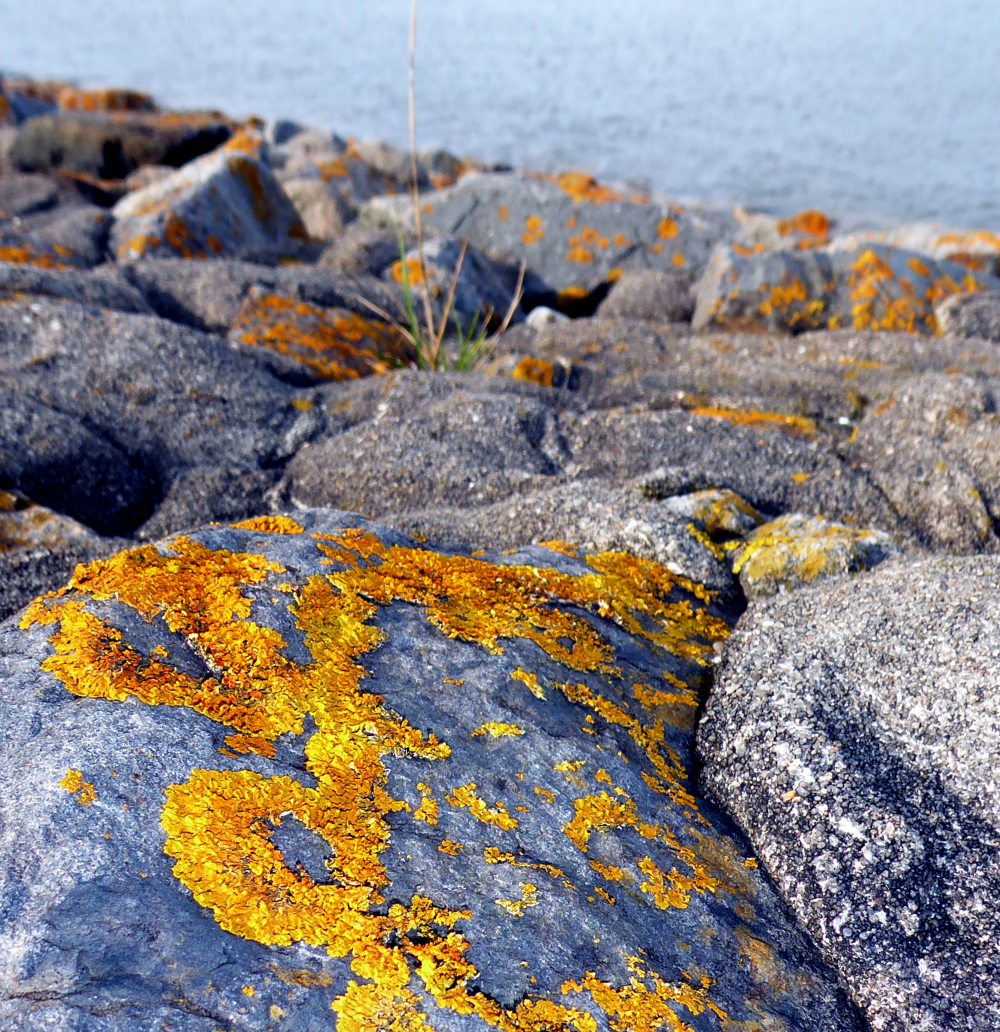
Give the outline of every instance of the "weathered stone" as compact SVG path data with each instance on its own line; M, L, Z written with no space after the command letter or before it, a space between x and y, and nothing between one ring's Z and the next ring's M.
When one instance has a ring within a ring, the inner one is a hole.
M994 276L1000 275L1000 235L991 232L954 230L938 224L916 223L882 231L864 231L835 238L831 243L832 249L855 250L875 243L916 252L938 259L955 262L975 271Z
M526 297L533 303L559 303L557 307L572 307L604 289L623 269L687 269L694 277L701 273L719 236L718 228L694 212L672 207L666 210L643 195L631 195L602 186L586 176L571 173L553 179L519 175L471 174L449 189L421 198L422 224L436 235L467 239L487 253L527 264ZM413 210L404 198L370 201L363 216L366 224L412 230Z
M997 865L998 809L997 773L1000 744L996 684L1000 566L994 557L889 564L870 574L755 603L725 647L723 663L698 736L704 789L733 815L754 843L769 874L824 954L835 964L873 1030L909 1030L990 1032L1000 1026L1000 872Z
M747 597L753 599L795 589L825 579L869 570L900 553L900 549L889 535L878 531L862 530L799 514L790 514L759 527L732 554L733 572L737 574Z
M245 148L239 138L214 152L189 163L170 178L124 197L115 207L111 246L119 261L150 257L200 258L264 254L277 256L296 253L308 239L300 218L268 167Z
M717 488L724 483L724 477L717 473L685 467L660 467L638 478L638 488L643 496L652 500L659 500L679 495L700 492Z
M398 259L384 271L382 278L391 285L402 286L405 279L409 286L416 316L422 321L425 317L423 301L425 288L424 271L436 328L444 317L444 310L454 281L455 287L448 319L447 332L454 331L453 320L457 318L464 332L469 332L474 324L477 328L495 327L504 320L514 301L514 292L505 281L501 270L475 247L467 246L463 257L461 241L453 238L440 238L426 241L422 248L423 266L420 249L415 248L405 255L405 277L403 260ZM519 306L514 309L513 322L520 322L524 318Z
M365 318L345 309L324 308L251 286L229 334L230 343L287 382L305 385L331 380L338 381L388 373L392 368L410 364L414 355L412 346L399 330L388 323Z
M544 305L540 305L533 308L526 317L526 321L529 327L537 332L549 327L570 321L567 315Z
M647 269L626 271L614 284L608 296L600 305L597 313L601 318L617 320L623 319L656 322L689 322L694 314L693 282L689 274L672 271Z
M369 228L359 223L353 223L324 251L317 264L319 268L328 269L333 275L350 277L367 276L377 277L400 258L400 235L394 232ZM411 234L403 238L403 251L411 250L416 241Z
M86 547L101 539L93 531L74 520L56 513L33 502L20 493L0 489L0 554Z
M727 243L717 250L698 287L697 304L693 322L696 330L716 325L739 330L800 332L804 330L852 326L856 329L898 330L934 334L938 330L934 307L949 296L980 291L1000 292L1000 278L975 272L959 264L877 244L852 250L830 248L793 251L752 252Z
M135 538L148 541L200 527L212 522L234 522L271 512L267 494L276 484L280 476L280 470L249 470L237 467L206 467L202 466L183 472L173 481L152 517L137 530Z
M129 458L127 453L67 414L30 396L24 383L25 393L4 387L6 361L0 359L0 488L13 488L49 508L68 515L106 534L126 532L142 522L151 511L152 486ZM0 341L5 334L3 326L6 306L0 306ZM23 386L16 376L13 384Z
M1000 551L1000 543L994 530L994 522L1000 522L1000 432L996 412L996 387L965 377L928 373L905 382L894 394L868 412L844 453L865 468L899 514L917 529L931 547L960 554Z
M138 291L116 270L112 274L100 275L73 270L50 270L29 266L0 263L0 300L26 295L59 298L97 307L141 314L152 314L152 310Z
M53 207L59 202L59 188L52 178L38 175L12 174L0 177L0 219L18 218Z
M738 208L732 212L738 224L738 231L734 234L736 243L751 251L772 250L803 250L828 244L833 224L832 220L822 212L814 210L804 210L789 218L781 218Z
M11 165L20 171L45 173L58 169L94 175L102 179L122 179L141 165L158 164L178 167L214 149L231 136L231 126L217 114L149 113L131 111L99 115L70 114L48 115L32 119L21 127L8 159Z
M407 538L339 513L306 513L202 532L81 568L67 593L34 606L0 631L5 738L0 801L8 862L0 879L0 1019L10 1029L81 1025L98 1032L171 1026L179 1032L378 1027L606 1031L733 1027L850 1032L861 1025L726 820L695 796L685 769L699 690L728 622L701 590L656 565L614 552L573 557L539 548L479 560L418 548Z
M939 328L943 334L966 338L975 337L1000 343L1000 296L991 293L957 295L942 302L936 309L936 316Z
M323 417L308 398L236 355L222 340L153 317L104 311L63 301L40 300L0 304L0 385L58 410L68 421L80 420L117 455L123 455L163 491L180 471L195 466L223 466L255 469L279 466L323 426ZM51 507L77 515L26 486L23 492Z
M82 88L67 85L60 89L57 98L58 108L63 111L100 112L112 112L133 111L156 112L158 108L152 97L144 92L121 88Z
M104 262L106 258L105 248L111 223L109 215L98 207L88 206L71 206L44 213L44 219L34 216L28 224L0 226L0 262L29 265L45 269L91 268Z
M343 207L335 199L321 181L308 179L287 179L282 182L284 191L293 205L309 236L318 240L334 240L343 233L347 221Z

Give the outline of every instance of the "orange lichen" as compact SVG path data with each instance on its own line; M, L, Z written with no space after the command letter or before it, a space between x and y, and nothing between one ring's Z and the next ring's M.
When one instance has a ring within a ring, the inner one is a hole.
M688 906L692 892L703 894L707 891L715 892L720 884L718 880L708 875L700 864L693 864L694 875L690 877L684 876L673 869L666 875L658 868L649 856L638 861L637 866L647 879L640 884L640 890L652 896L657 907L663 911L669 908L684 909Z
M97 798L93 783L83 781L82 773L78 770L70 769L65 774L59 783L61 787L74 796L79 804L89 807Z
M497 801L492 808L474 792L477 786L475 782L470 782L464 785L456 787L446 797L446 801L454 808L466 808L481 823L492 825L504 830L512 830L518 826L518 821L510 816L503 804Z
M579 547L565 542L552 540L539 542L539 546L564 555L575 558L579 553Z
M555 796L551 790L538 786L534 787L534 793L542 797L546 802L550 803L554 802Z
M529 382L551 388L555 372L555 365L543 359L526 356L520 359L514 367L511 373L512 379L525 382Z
M544 233L542 220L537 216L530 216L525 219L525 230L521 238L522 244L527 247L531 246L540 241L544 238Z
M433 796L429 787L424 782L418 782L416 787L421 794L421 802L413 814L413 818L418 821L422 821L432 826L438 823L438 802Z
M230 524L235 529L241 529L273 534L290 535L302 533L304 528L289 517L277 515L278 516L261 516Z
M811 420L804 417L772 412L743 411L712 407L697 407L690 410L692 415L721 419L738 426L774 426L801 436L813 436L816 432L816 424Z
M476 737L488 735L494 738L509 737L516 737L524 734L524 730L516 725L500 722L487 722L470 732L472 737Z
M556 867L548 864L519 861L510 853L501 853L497 847L487 847L483 852L484 858L488 864L508 864L514 867L543 871L555 880L562 880L565 887L572 888L563 871Z
M61 111L102 112L143 111L156 111L156 105L148 94L133 90L113 88L107 89L81 89L70 86L64 86L58 91L57 104Z
M544 690L539 686L537 676L535 674L525 671L519 667L510 675L511 679L517 680L526 685L533 695L540 700L545 700Z
M777 225L778 234L784 237L794 234L816 238L815 244L824 243L830 231L830 220L823 212L812 210L805 210L791 218L779 221Z
M669 240L676 238L678 234L678 226L675 219L669 217L665 217L657 224L657 233L660 239Z
M438 851L447 855L456 856L461 850L463 848L461 844L448 839L443 839L438 847Z
M619 867L612 865L607 865L595 860L590 860L589 864L592 869L607 881L618 883L632 880L631 875Z
M567 172L555 178L555 183L577 203L588 203L599 207L604 204L622 201L622 195L617 191L601 185L592 177L584 173L576 172Z
M610 905L615 905L615 898L613 897L603 889L598 886L594 886L594 893Z
M231 329L237 340L248 346L265 348L295 360L319 378L339 381L388 373L395 366L409 362L412 350L403 336L389 324L363 318L347 310L322 308L284 296L257 291L246 298Z
M526 909L537 906L539 902L537 887L530 883L521 883L522 896L517 900L496 900L497 904L515 917L522 917Z
M235 753L244 754L254 753L269 758L274 758L276 754L275 749L271 742L258 736L236 734L225 736L224 741L226 746Z

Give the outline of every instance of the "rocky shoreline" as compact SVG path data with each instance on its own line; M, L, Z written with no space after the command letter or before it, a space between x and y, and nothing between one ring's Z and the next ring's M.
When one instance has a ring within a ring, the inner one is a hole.
M5 786L0 799L0 1027L13 1030L255 1030L587 1032L1000 1029L1000 821L995 806L1000 648L1000 236L924 225L842 236L820 211L787 218L689 205L574 173L541 177L439 152L418 155L419 228L412 203L410 155L311 126L160 109L147 95L4 77L0 81L0 666ZM445 369L422 370L405 324L409 289L421 304L425 274L434 325L452 313L461 333L515 312L476 370L455 371L456 333L444 336Z

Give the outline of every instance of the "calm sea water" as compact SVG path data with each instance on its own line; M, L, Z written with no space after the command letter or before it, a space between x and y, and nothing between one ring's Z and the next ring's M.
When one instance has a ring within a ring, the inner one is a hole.
M1000 229L1000 2L985 0L421 0L418 40L418 143L544 170L573 167L711 201L739 202L780 213L818 205L852 223L936 218L960 227ZM347 134L406 141L407 0L0 0L0 69L145 88L170 105L220 107L234 114L283 116L325 124Z

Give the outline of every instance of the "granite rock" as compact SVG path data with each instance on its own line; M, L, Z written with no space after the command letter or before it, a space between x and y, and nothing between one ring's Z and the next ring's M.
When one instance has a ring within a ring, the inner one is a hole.
M999 565L993 556L888 564L869 574L753 604L725 648L722 667L697 738L704 790L737 820L799 920L839 973L876 1031L987 1032L1000 1026L998 827L997 764L999 753L996 675Z
M105 262L107 257L106 248L112 219L107 212L94 205L73 205L60 207L23 220L13 220L5 225L0 225L0 262L29 265L47 269L91 268Z
M97 1032L348 1029L381 1027L552 1030L775 1028L796 1032L860 1032L860 1022L725 818L693 793L687 770L697 695L728 621L700 590L657 566L612 552L572 557L541 548L477 559L419 548L409 539L343 514L310 512L204 531L83 567L63 594L33 606L0 630L3 843L8 862L0 875L0 1021L11 1030L63 1027Z
M11 174L0 176L0 220L24 217L56 206L59 200L60 191L55 181L49 177L35 174Z
M9 554L15 552L49 551L92 546L101 539L93 531L78 522L35 503L19 492L0 489L0 554Z
M154 314L140 293L116 270L108 274L97 275L77 270L52 270L23 265L0 263L0 300L23 296L42 296L67 300L100 308L138 314Z
M1000 297L992 293L979 293L957 295L942 302L935 311L940 330L943 334L964 338L978 338L1000 343Z
M684 272L646 269L626 271L613 285L607 297L598 308L598 315L605 319L639 320L653 322L691 322L695 306L692 277Z

